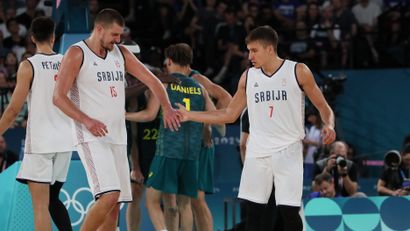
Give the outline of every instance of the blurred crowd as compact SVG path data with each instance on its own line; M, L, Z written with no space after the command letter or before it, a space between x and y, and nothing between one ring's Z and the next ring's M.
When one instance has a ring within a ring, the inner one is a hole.
M195 56L194 67L216 82L221 84L232 93L236 87L239 75L248 66L246 46L243 42L246 35L253 28L260 25L270 25L278 31L280 37L279 56L306 63L314 71L339 68L354 68L395 67L408 66L410 62L409 30L406 26L410 19L409 2L401 0L241 0L158 0L156 1L139 1L130 3L128 9L124 9L124 14L128 15L128 24L132 38L136 38L139 44L153 51L161 52L163 48L172 43L179 42L186 42L193 47Z
M163 60L163 49L174 42L186 42L193 48L195 57L193 67L220 84L232 94L235 90L240 74L248 67L247 50L243 41L248 32L259 25L270 25L277 30L280 36L279 56L306 63L315 72L332 68L409 67L410 61L409 29L410 17L409 3L404 0L197 0L143 0L139 1L127 0L118 1L88 0L88 7L91 21L100 9L110 7L120 10L128 21L123 37L124 42L135 41L142 47L141 54L144 62L156 67L161 67ZM15 85L15 77L19 62L35 53L35 48L28 36L28 29L33 18L42 15L51 16L52 8L44 5L44 0L5 0L0 2L0 113L7 105L10 99L11 92ZM16 126L24 126L27 115L26 106L16 122Z

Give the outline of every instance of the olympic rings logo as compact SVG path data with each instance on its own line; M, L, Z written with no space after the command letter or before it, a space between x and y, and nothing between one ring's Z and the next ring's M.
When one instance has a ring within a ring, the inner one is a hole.
M71 226L76 226L82 223L84 219L90 208L94 202L93 197L93 195L89 187L83 187L79 188L78 188L73 194L71 198L70 195L66 190L62 189L61 188L61 193L65 196L66 200L64 201L62 200L64 205L68 211L69 210L71 206L75 212L79 214L79 218L75 221L72 220ZM80 201L77 199L78 195L82 192L89 193L90 195L91 200L87 201L83 199L84 200ZM72 219L74 217L70 216L71 220Z
M66 190L62 189L61 189L60 193L66 198L65 200L61 200L66 208L70 215L71 223L72 227L82 224L83 221L86 215L91 207L94 203L93 194L89 187L81 187L77 189L76 189L72 195L72 197ZM73 219L78 216L74 217L72 213L70 213L70 208L72 208L75 212L79 214L79 216L74 222ZM120 210L124 207L124 203L121 203L120 208Z

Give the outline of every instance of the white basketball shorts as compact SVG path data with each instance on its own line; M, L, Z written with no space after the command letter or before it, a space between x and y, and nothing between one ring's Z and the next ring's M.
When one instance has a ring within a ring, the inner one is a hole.
M111 144L109 143L95 141L97 142L86 142L77 145L77 150L87 175L87 179L91 190L96 200L103 194L115 191L119 191L120 193L119 202L128 202L132 201L131 187L130 182L130 170L127 155L126 145Z
M300 206L301 204L303 188L303 146L300 140L290 145L286 148L282 150L265 157L255 157L245 158L244 166L241 177L238 197L244 199L257 203L264 204L268 203L273 184L275 184L275 194L276 204L279 205Z
M26 183L29 181L40 183L53 184L57 181L60 182L65 182L70 163L72 152L68 152L48 153L40 153L42 154L35 153L25 154L22 161L16 180L22 183Z

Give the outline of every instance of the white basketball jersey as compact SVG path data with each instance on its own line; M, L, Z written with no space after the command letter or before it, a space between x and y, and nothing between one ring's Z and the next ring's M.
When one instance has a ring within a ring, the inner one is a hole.
M270 76L266 75L261 68L250 68L247 73L246 90L250 127L250 132L247 145L247 155L261 157L270 155L285 148L289 145L304 138L304 94L299 85L296 78L296 63L285 59L282 64L276 72Z
M74 146L71 134L71 119L56 107L52 104L53 93L58 69L61 63L62 55L58 54L37 54L27 59L32 64L33 72L33 77L31 89L30 89L27 100L29 113L26 131L25 148L25 153L51 153L72 151Z
M83 40L73 45L81 48L83 52L83 61L79 73L73 86L70 92L70 98L79 109L90 117L100 121L107 126L108 132L104 137L96 137L82 124L75 122L73 127L76 144L93 141L100 141L115 144L127 144L127 139L125 123L125 73L124 58L119 47L115 45L112 51L107 51L105 58L97 56L87 45Z

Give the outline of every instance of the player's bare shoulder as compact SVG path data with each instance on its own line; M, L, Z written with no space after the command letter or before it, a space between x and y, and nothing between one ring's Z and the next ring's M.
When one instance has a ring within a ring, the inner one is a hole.
M311 71L307 65L303 63L297 63L296 66L296 77L298 81L298 82L302 87L305 85L310 83L314 79Z
M31 63L31 62L27 60L23 60L25 61L20 62L18 69L17 76L18 79L22 79L22 78L31 80L33 77L34 71L33 73L34 68Z
M246 83L248 76L248 72L249 68L245 70L242 74L239 81L238 86L238 90L244 90L245 92Z

